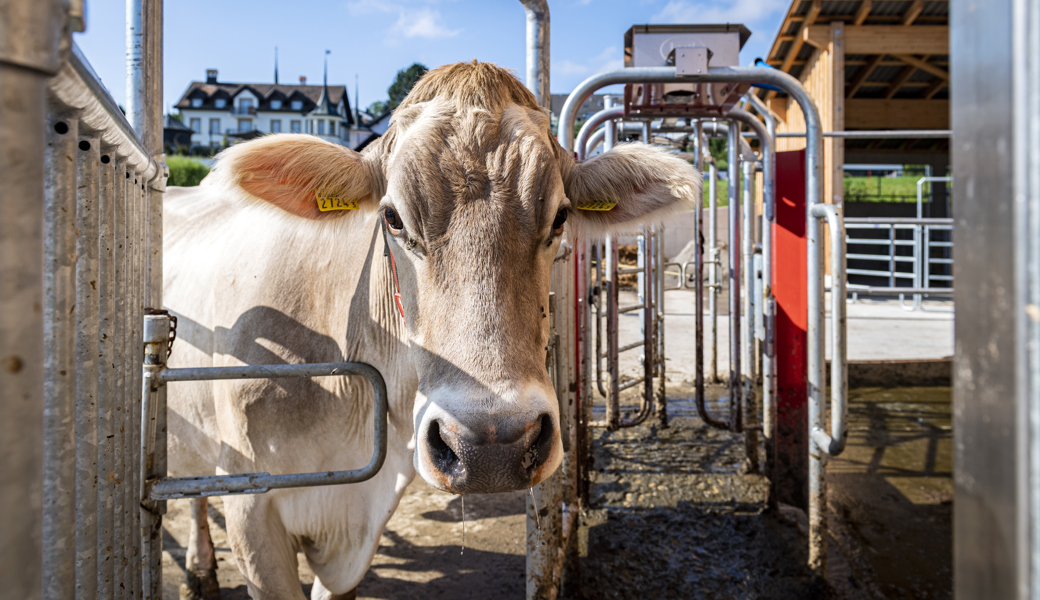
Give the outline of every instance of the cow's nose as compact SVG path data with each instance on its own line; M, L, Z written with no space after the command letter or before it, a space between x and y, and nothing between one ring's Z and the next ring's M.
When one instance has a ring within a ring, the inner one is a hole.
M430 422L424 439L429 465L444 488L457 493L487 493L509 491L526 488L541 480L541 469L550 459L557 441L556 427L550 414L544 413L533 419L515 418L495 418L493 424L470 425L443 415Z

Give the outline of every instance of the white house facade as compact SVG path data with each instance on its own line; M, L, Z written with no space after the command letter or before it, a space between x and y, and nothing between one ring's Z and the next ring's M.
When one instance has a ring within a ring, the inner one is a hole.
M346 88L342 85L307 85L303 77L299 85L218 82L216 69L208 69L205 82L193 81L173 107L181 112L182 122L192 130L191 141L193 147L216 148L269 133L305 133L315 135L331 142L351 147L355 145L351 135L355 124Z

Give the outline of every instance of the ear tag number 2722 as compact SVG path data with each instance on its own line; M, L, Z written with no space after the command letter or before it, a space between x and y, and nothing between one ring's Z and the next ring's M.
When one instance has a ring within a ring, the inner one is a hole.
M316 192L315 196L317 205L321 212L344 210L358 210L359 208L356 201L352 200L348 200L341 197L329 195L321 192Z

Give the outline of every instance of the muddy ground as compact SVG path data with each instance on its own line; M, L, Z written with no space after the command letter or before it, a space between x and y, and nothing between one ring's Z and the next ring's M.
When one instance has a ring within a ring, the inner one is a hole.
M705 427L695 415L690 386L677 382L669 386L670 427L647 425L617 432L597 432L590 506L581 521L579 570L580 596L588 599L641 598L951 598L951 492L950 471L949 388L914 388L899 390L853 390L850 407L850 438L847 453L829 464L831 524L831 575L827 583L815 582L805 567L807 552L803 513L791 508L773 514L766 510L767 482L760 474L748 473L743 438ZM523 599L525 593L525 493L474 495L465 499L465 550L461 498L432 489L418 478L410 487L385 532L373 564L359 587L359 598ZM187 503L172 501L165 525L165 598L177 598L187 537ZM248 598L228 548L218 499L210 507L211 526L217 547L223 599ZM313 578L301 556L300 579L307 593Z

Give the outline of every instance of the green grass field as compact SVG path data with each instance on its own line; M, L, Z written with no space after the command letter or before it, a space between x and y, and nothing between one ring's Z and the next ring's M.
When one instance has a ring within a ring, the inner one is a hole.
M173 186L197 186L202 179L209 173L209 168L197 161L187 156L182 156L172 155L167 157L167 164L169 168L170 174L167 184Z

